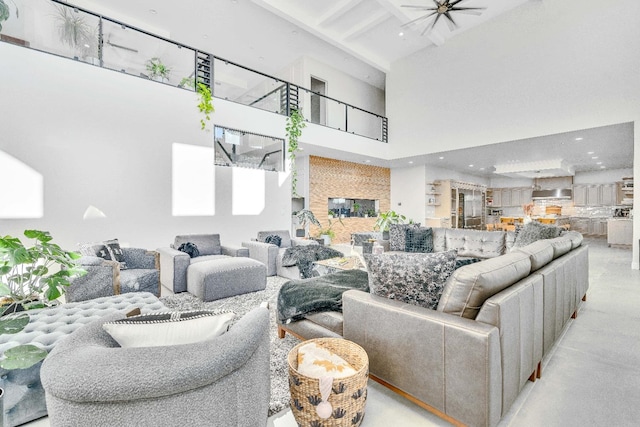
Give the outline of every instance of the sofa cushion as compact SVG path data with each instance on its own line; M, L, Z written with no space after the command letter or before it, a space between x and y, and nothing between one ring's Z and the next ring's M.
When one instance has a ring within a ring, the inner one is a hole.
M542 239L549 239L558 237L562 229L554 225L548 225L542 224L536 221L533 221L527 224L518 232L513 247L523 247Z
M272 231L262 231L258 232L257 236L257 240L261 242L266 242L266 238L269 236L276 236L280 237L280 248L287 248L292 246L290 234L288 230L274 230Z
M433 243L434 247L433 252L442 252L446 250L446 232L451 229L441 227L433 227L432 230L433 239Z
M436 308L446 281L455 269L456 250L433 253L388 253L368 255L365 256L369 273L369 285L371 293L399 301L432 309Z
M419 228L410 227L405 230L405 251L410 252L429 253L433 252L433 240L432 229L430 228L419 227Z
M459 256L483 258L490 258L497 257L505 253L505 233L501 231L483 231L463 229L449 229L446 233L446 250L456 249Z
M482 262L472 264L456 269L447 282L436 310L463 317L474 319L485 300L530 274L531 264L528 254L520 252L513 252L502 256L488 259Z
M553 259L557 258L571 251L572 247L572 241L569 237L563 236L555 238L547 240L552 246L554 254Z
M389 224L389 231L390 251L404 251L406 246L406 230L409 228L419 228L421 224L417 223L418 224Z
M543 267L554 259L554 250L552 245L548 239L544 239L535 242L521 248L516 248L516 251L519 251L529 255L531 263L531 270L535 271Z
M220 239L220 234L192 234L190 235L179 235L175 237L174 248L179 248L183 243L187 243L189 242L195 244L198 248L200 256L205 255L218 255L222 253Z
M209 311L185 311L181 312L160 312L144 314L110 322L104 323L102 328L122 347L151 347L187 344L199 342L214 338L226 332L231 322L235 317L234 312L227 312L217 313Z
M570 239L572 243L572 245L571 249L574 249L578 247L582 244L583 240L583 235L580 233L576 231L567 231L563 233L562 232L561 237L566 237Z

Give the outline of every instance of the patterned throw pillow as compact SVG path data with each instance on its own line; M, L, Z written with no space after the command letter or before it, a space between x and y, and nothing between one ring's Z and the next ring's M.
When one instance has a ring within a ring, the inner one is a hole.
M421 224L418 223L414 224L389 224L389 239L390 251L404 251L406 246L405 239L406 233L406 229L411 228L419 228Z
M408 253L385 253L377 255L365 255L369 274L369 286L372 293L376 295L385 297L407 303L432 309L436 309L446 282L455 269L455 264L457 253L456 249L443 252L406 254Z
M192 258L198 257L199 255L199 250L197 246L193 243L189 242L185 242L178 247L178 250L183 252L187 254Z
M112 260L111 252L107 246L104 242L95 242L91 243L87 243L79 244L80 253L84 256L92 256L102 258L106 260Z
M513 247L523 247L542 239L551 239L559 236L561 228L553 225L548 225L542 224L536 221L524 225L517 235Z
M429 253L433 252L433 233L432 228L414 228L410 227L405 229L405 252L417 253L415 252L424 253Z
M277 235L268 235L265 239L265 243L273 244L279 247L280 247L281 243L281 237Z
M112 259L120 264L120 269L125 269L127 268L123 252L120 246L118 239L112 239L110 240L106 240L104 243L108 248L111 255Z
M471 264L482 261L482 259L476 258L467 258L463 259L456 259L455 264L455 269L457 269L463 266Z
M157 312L135 316L103 324L103 328L122 347L149 347L188 344L204 341L219 336L226 332L235 315L233 312L224 312L218 313L210 311L187 311L183 312Z

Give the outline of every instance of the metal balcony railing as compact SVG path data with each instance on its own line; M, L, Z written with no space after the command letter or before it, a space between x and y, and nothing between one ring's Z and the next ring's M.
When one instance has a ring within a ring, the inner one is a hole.
M300 109L304 112L309 111L307 121L388 143L388 123L387 118L283 80L218 57L211 54L148 32L125 23L58 0L14 0L10 5L19 10L19 14L10 8L9 18L1 23L0 40L158 82L188 90L195 90L197 81L210 87L214 97L223 99L283 115L289 115L293 109Z

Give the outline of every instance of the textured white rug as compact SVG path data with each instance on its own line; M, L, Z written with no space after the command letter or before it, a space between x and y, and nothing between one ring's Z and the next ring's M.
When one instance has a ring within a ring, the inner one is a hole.
M265 301L269 303L270 321L270 342L271 394L269 410L269 416L289 407L289 393L287 357L289 352L299 341L288 334L283 340L277 337L276 308L278 289L289 280L274 276L267 278L267 285L264 291L254 292L205 303L194 296L186 292L159 298L167 307L174 310L196 310L200 309L215 310L229 310L236 313L236 320Z

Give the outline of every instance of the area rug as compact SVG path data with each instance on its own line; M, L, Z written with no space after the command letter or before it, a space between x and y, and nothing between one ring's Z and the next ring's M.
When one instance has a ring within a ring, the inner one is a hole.
M295 338L287 334L283 340L277 337L276 306L278 291L288 280L277 276L267 277L267 285L265 290L245 294L210 302L203 302L187 292L159 298L169 309L182 311L203 309L212 310L229 310L236 313L236 321L244 315L264 302L269 302L270 328L270 354L271 358L270 365L271 395L269 407L269 416L289 407L288 365L287 358L289 352L299 341Z

